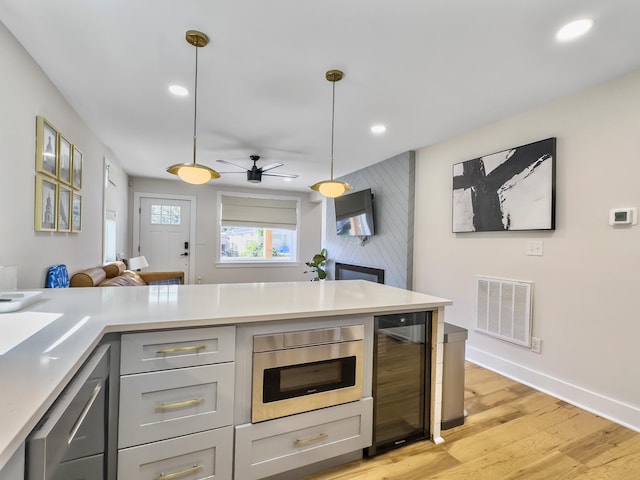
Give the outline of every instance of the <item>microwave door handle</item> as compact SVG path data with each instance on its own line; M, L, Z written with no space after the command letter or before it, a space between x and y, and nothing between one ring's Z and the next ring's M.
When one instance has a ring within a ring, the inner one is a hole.
M91 396L89 400L83 409L80 415L76 421L69 435L67 443L71 444L89 412L94 403L102 388L102 384L97 384L93 391Z

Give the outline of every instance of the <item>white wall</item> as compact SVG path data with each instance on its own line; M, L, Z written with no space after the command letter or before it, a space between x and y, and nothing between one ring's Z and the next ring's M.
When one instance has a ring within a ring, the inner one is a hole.
M105 149L96 136L70 106L38 66L6 28L0 22L0 168L0 265L14 264L18 265L18 288L43 288L48 267L58 263L66 263L70 272L100 264L102 257L102 223L103 215L102 166ZM36 116L42 115L83 152L83 182L82 187L83 209L81 233L34 232Z
M454 305L446 309L446 321L468 328L467 357L634 428L640 430L640 394L638 341L640 333L640 227L614 228L608 225L609 209L616 207L640 207L640 71L630 75L419 151L417 160L414 269L416 290L452 299ZM556 231L451 234L452 164L552 136L557 136ZM473 331L475 286L474 276L479 274L534 281L533 336L542 338L542 351L540 355ZM544 257L526 256L527 240L543 240Z
M308 268L303 264L312 258L320 249L322 220L322 203L310 201L311 194L289 192L277 190L219 187L214 182L204 185L189 185L176 180L165 180L135 177L130 177L129 198L130 211L134 208L133 196L135 192L196 196L197 205L196 220L196 240L191 243L195 245L196 265L194 278L202 277L202 283L223 283L262 282L311 280L312 276L303 272ZM268 265L252 267L246 265L238 266L225 265L216 267L216 252L219 247L216 243L216 232L219 227L219 222L216 203L218 190L228 191L291 196L301 197L300 230L302 236L300 240L300 263L286 266L278 266ZM133 227L130 223L129 231L133 232ZM132 222L133 215L131 211L130 216Z

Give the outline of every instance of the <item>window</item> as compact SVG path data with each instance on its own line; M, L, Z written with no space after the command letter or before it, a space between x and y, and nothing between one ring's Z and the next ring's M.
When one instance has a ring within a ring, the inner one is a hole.
M286 262L297 262L297 220L298 200L286 198L238 196L224 194L219 196L221 217L220 226L220 234L219 257L221 263Z
M162 224L163 225L181 225L181 207L173 205L151 205L151 214L150 223L156 225Z

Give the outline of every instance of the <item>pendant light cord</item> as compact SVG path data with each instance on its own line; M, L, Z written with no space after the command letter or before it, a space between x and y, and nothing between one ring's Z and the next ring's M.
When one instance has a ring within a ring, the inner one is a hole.
M332 111L331 134L331 161L330 176L330 180L333 181L334 156L334 134L335 112L335 86L336 82L334 79L332 82Z
M197 96L198 74L198 50L199 48L198 41L196 41L195 50L195 71L194 94L194 122L193 145L193 161L194 167L196 164L196 131L197 125Z

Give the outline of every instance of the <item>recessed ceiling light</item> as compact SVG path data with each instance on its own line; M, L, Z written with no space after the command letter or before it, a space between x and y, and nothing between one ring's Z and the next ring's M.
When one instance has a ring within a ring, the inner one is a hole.
M186 96L190 93L189 92L186 88L178 85L172 85L168 87L169 91L174 95L179 96Z
M384 125L379 124L377 125L373 125L371 128L371 132L375 134L381 134L385 132L386 132L386 126Z
M576 20L569 23L560 28L556 34L556 40L561 42L565 41L569 41L577 38L587 33L593 26L595 22L592 18L585 18Z
M292 182L294 179L295 178L285 177L283 179L284 182Z

